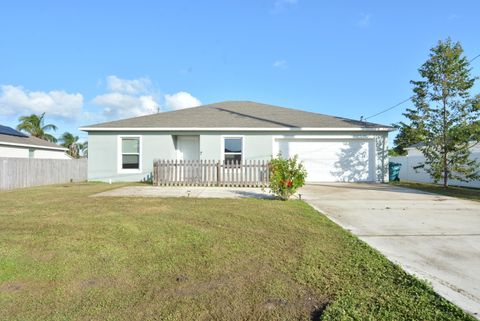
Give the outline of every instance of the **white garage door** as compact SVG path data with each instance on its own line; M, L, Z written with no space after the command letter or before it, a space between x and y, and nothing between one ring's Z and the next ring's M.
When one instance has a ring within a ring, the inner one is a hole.
M369 140L325 140L303 139L278 139L276 142L278 150L284 157L292 157L296 154L304 164L308 173L307 182L349 182L370 181L374 181L374 150L373 141Z

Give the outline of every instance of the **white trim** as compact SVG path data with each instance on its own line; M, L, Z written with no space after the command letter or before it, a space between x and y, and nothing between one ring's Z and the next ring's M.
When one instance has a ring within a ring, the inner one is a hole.
M329 136L323 135L271 135L272 141L272 157L276 157L278 153L278 145L276 145L277 140L288 139L292 139L315 140L333 140L344 139L355 140L355 139L359 140L376 139L377 135L364 135L360 136L358 135L327 135Z
M242 156L241 159L242 164L244 163L245 159L245 135L221 135L221 142L220 146L221 150L221 161L224 162L225 160L225 139L234 138L240 138L241 140L242 147L241 156Z
M142 171L142 149L143 151L142 144L142 135L118 135L117 138L117 173L121 174L134 173L141 173ZM138 138L139 140L139 168L137 169L123 169L122 166L122 139L124 138Z
M393 131L397 129L393 128L384 127L372 128L359 127L347 128L337 128L315 127L294 128L290 127L278 128L279 127L272 128L238 127L240 128L226 127L216 127L212 128L198 127L187 127L183 128L175 127L114 127L110 128L100 127L80 127L79 130L86 131L156 131L224 131L293 131L291 132L299 131L361 131L359 132L366 131Z
M379 136L377 135L379 134L371 135L365 135L353 134L329 135L294 135L288 134L286 135L272 135L272 139L310 139L314 140L321 139L373 139Z
M279 151L277 142L280 140L310 140L314 141L323 140L343 140L341 139L350 140L371 140L375 141L378 136L374 135L356 136L358 135L338 135L334 136L330 135L329 136L315 135L272 135L272 157L276 157Z
M5 142L0 141L0 145L14 146L25 147L32 147L40 149L55 150L63 151L67 151L68 150L67 148L59 147L50 147L38 145L28 144L15 143Z

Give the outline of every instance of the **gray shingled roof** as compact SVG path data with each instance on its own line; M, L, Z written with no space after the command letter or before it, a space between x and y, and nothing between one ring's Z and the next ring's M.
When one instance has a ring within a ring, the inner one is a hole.
M106 128L201 128L283 128L373 128L391 128L389 126L321 114L247 101L226 101L202 106L132 118L114 121L83 127L84 130Z
M31 145L39 148L46 149L60 149L67 150L67 149L54 143L43 140L36 137L30 136L23 136L3 134L0 134L0 146L3 143L7 143L7 145Z

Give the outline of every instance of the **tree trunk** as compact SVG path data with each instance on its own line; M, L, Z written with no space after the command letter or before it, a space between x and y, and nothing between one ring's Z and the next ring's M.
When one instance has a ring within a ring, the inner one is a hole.
M444 188L448 188L448 168L447 151L448 153L447 146L447 109L446 111L447 105L447 99L446 94L444 89L443 91L443 184Z

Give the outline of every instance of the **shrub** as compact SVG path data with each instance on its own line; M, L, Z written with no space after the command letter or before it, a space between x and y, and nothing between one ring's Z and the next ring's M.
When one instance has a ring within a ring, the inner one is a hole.
M270 163L270 181L269 186L271 193L284 200L288 200L298 189L304 185L307 173L302 163L298 161L298 156L296 155L292 158L286 159L278 155L277 158L273 158Z

